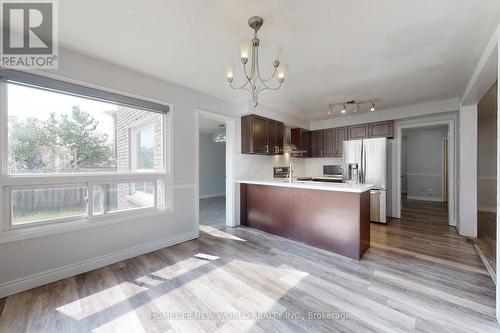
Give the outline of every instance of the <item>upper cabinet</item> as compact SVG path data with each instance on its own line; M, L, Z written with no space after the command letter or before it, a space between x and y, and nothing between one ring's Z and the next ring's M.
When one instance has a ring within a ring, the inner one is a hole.
M369 133L370 125L368 124L360 124L362 125L357 125L349 126L348 129L348 139L350 140L363 139L369 138Z
M368 124L370 125L370 130L369 130L371 138L384 137L392 138L394 135L394 121L390 120L392 121L387 121Z
M326 157L334 157L335 149L335 137L334 132L335 134L335 129L331 128L324 130L323 145L323 156Z
M293 157L342 157L344 141L351 140L383 137L392 138L394 135L394 120L363 124L344 127L332 128L311 131L299 128L295 128L291 130L291 143L304 152ZM253 114L241 117L241 149L243 154L276 155L280 155L284 154L284 136L285 128L283 123L278 121Z
M284 124L280 122L267 118L252 114L241 118L241 152L245 154L276 155L284 154Z
M323 157L324 155L324 130L316 130L311 132L311 157Z
M310 157L311 155L311 131L300 128L294 128L292 129L291 130L291 143L297 147L298 149L303 151L301 157Z
M335 138L334 145L335 143L334 156L337 157L342 157L343 149L343 143L348 140L348 127L338 127L340 128L335 128Z
M394 120L389 120L391 121L387 121L372 123L348 126L348 139L351 140L371 138L378 138L382 137L391 138L394 136Z

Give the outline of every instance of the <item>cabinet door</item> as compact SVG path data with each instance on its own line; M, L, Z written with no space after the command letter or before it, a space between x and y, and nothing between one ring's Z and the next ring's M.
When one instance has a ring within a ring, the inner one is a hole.
M360 139L364 139L369 137L369 128L370 128L369 124L362 124L360 125L349 126L348 129L348 136L349 140Z
M385 121L383 122L371 123L370 126L370 137L372 138L383 137L392 138L394 135L394 121Z
M299 149L304 151L301 156L302 157L310 157L311 155L311 131L306 130L301 128L293 128L295 129L291 129L291 143L297 147Z
M334 149L335 145L334 140L335 142L334 129L332 128L328 129L325 129L323 135L324 139L323 146L323 156L328 157L333 157L334 155Z
M344 141L348 140L348 128L346 127L335 128L335 147L334 156L337 157L342 157L343 151L343 145Z
M315 130L317 131L312 131L311 136L311 157L323 157L324 151L323 152L324 138L324 131L322 130Z
M274 129L274 141L270 140L271 150L274 155L282 155L284 152L284 124L280 122L275 122Z
M269 135L269 120L265 118L257 116L253 116L252 137L253 135L253 153L258 154L267 154L271 152L271 148L269 147L269 143L268 139Z
M303 157L311 157L311 131L304 130L301 135L302 137L302 142L301 149L305 151L305 153L303 153Z

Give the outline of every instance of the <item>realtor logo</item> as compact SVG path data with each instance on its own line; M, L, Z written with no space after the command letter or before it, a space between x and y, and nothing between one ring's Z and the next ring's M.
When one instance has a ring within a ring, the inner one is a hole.
M58 53L57 42L58 33L57 28L57 19L56 4L54 0L39 0L25 1L1 0L1 7L2 29L1 35L2 39L1 44L1 57L0 66L19 69L53 69L57 68Z

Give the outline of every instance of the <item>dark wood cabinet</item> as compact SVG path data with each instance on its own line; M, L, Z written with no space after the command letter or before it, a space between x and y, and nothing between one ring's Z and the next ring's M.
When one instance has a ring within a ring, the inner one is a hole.
M360 125L349 126L348 129L348 139L351 140L360 139L364 139L369 138L369 131L370 127L369 124L362 124Z
M334 152L334 156L337 157L342 157L343 155L343 143L348 140L348 128L346 127L342 127L338 128L335 128L335 136L334 145L335 143Z
M326 157L333 157L335 152L335 137L334 132L336 131L332 128L327 129L323 130L323 156Z
M241 152L245 154L276 155L283 154L284 150L284 142L283 138L284 134L284 124L274 120L252 114L241 118Z
M300 128L294 128L292 129L291 130L291 143L301 150L304 151L301 156L302 157L310 157L311 155L311 131Z
M374 123L369 124L370 126L369 134L370 138L374 138L383 137L391 138L394 137L394 121L390 120L392 121L386 121Z
M323 157L324 155L324 130L316 130L311 132L311 157Z
M280 122L272 120L269 120L269 139L268 146L269 144L269 149L273 155L280 155L284 153L284 124Z

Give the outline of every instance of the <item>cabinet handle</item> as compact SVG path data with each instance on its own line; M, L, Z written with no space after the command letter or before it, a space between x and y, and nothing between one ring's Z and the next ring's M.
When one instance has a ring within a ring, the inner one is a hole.
M321 157L323 157L323 150L321 150Z
M267 145L265 145L266 151L266 153L269 153L269 146Z

